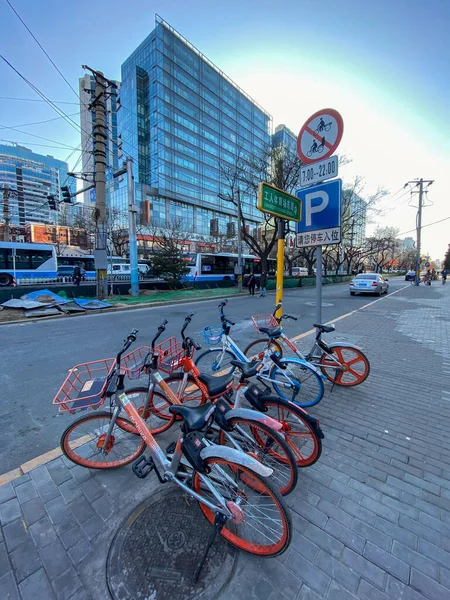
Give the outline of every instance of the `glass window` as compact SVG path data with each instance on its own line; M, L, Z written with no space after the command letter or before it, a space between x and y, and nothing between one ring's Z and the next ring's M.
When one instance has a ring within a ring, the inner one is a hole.
M43 264L52 257L52 251L48 250L43 250L39 251L32 251L31 255L32 267L33 268L37 268Z
M151 213L150 220L152 225L158 227L166 227L166 201L163 199L157 197L153 197L151 204Z
M31 263L31 254L30 250L26 250L18 249L16 251L16 269L30 269Z
M7 269L8 267L8 250L6 249L0 249L0 269Z

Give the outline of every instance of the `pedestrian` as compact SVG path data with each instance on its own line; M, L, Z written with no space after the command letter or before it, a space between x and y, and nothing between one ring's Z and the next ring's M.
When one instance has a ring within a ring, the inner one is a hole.
M79 286L80 285L81 277L81 269L79 265L77 265L74 267L72 279L75 286Z
M441 273L442 277L442 284L445 285L448 272L445 268Z
M256 282L256 278L253 272L251 272L247 285L249 289L249 295L254 296L255 292Z
M262 271L260 278L260 292L259 297L266 297L266 296L267 275L265 271Z

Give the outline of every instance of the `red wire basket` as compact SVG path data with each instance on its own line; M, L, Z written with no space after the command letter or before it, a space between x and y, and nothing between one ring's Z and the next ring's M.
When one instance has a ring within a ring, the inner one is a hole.
M123 369L127 375L130 380L139 379L144 369L145 360L147 356L151 351L151 348L148 346L142 346L129 353L121 358L121 370Z
M185 354L185 352L182 346L182 342L177 342L176 337L171 337L155 346L155 353L159 354L158 363L158 368L166 373L171 374L182 366L181 361Z
M79 410L83 410L89 408L95 409L102 405L106 399L105 393L108 381L108 376L114 368L116 364L116 358L105 359L77 365L70 370L69 374L53 400L53 404L57 405L60 412L68 412L72 414Z
M277 326L278 322L276 320L272 315L268 314L260 314L258 315L252 315L252 321L254 326L258 333L260 333L260 327L268 327Z

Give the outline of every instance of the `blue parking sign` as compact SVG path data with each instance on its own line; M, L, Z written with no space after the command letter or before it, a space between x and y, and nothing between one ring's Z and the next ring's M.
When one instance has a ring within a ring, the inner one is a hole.
M301 199L302 215L301 221L297 223L297 247L321 245L334 244L339 243L341 239L341 211L342 183L342 179L336 179L331 181L297 191L296 196Z

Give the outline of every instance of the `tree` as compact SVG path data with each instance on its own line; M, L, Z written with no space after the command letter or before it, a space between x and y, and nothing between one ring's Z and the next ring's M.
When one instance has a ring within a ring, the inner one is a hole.
M447 251L445 255L444 264L444 269L449 270L450 270L450 243Z
M400 250L400 241L398 238L398 229L390 227L379 227L375 230L374 235L366 239L366 255L372 262L372 267L375 272L381 272L390 264L394 261Z
M247 199L256 205L259 183L264 181L292 194L299 185L301 162L294 150L281 146L274 148L267 146L258 154L252 156L239 149L236 161L231 163L223 160L218 163L221 176L221 189L220 198L233 204L236 209L237 218L243 240L251 252L261 258L261 269L267 271L267 259L275 250L277 239L278 218L265 214L261 216L261 223L257 227L245 216L242 199Z
M170 286L176 287L181 281L183 277L189 273L189 268L183 253L180 242L187 240L188 233L184 231L180 220L175 220L166 228L153 228L152 236L150 261L152 268L152 275L156 277L160 277L166 280Z

